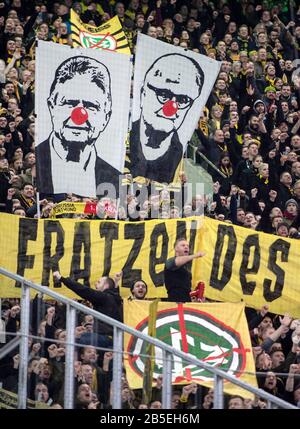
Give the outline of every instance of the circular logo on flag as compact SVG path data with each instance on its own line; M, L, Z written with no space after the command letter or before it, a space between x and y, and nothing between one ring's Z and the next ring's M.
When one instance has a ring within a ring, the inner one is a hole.
M86 31L80 31L79 35L80 41L83 47L87 48L100 49L110 50L114 51L117 47L117 43L116 39L112 36L107 34L96 34L90 33Z
M157 312L156 333L156 338L177 349L190 354L198 359L237 377L241 376L246 364L246 353L251 350L245 348L238 332L206 312L187 306L178 306L178 308L174 308ZM213 378L213 374L193 364L191 364L178 357L174 356L173 360L172 375L173 382L188 381L211 381ZM147 347L147 343L132 336L130 339L127 350L129 363L131 367L140 377L144 377L146 357L149 352ZM155 346L155 358L153 374L153 378L157 378L163 371L162 350ZM148 335L148 317L139 323L139 324L134 328Z

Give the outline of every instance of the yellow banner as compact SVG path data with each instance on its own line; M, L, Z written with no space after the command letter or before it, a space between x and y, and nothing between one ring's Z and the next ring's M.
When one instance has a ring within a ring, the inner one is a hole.
M60 202L54 206L51 212L51 217L55 217L59 215L66 214L95 214L96 212L96 203L74 202Z
M192 264L193 289L200 280L205 282L205 296L217 301L232 302L244 302L247 306L258 308L267 303L272 313L283 314L288 311L294 318L300 318L300 296L297 277L300 242L294 239L286 239L217 221L208 218L194 217L184 219L150 220L143 222L131 222L98 220L64 219L37 220L0 213L0 266L46 287L53 288L52 272L58 270L65 276L70 276L91 287L102 276L111 276L123 270L123 277L121 287L121 295L125 297L129 296L131 283L142 278L148 285L148 298L159 298L167 296L164 284L164 265L166 260L174 255L174 245L177 238L186 237L189 242L191 253L206 251L205 257L194 260ZM0 297L20 297L20 289L17 283L0 276ZM76 297L68 288L56 285L55 290L67 296Z
M156 338L162 341L176 349L189 354L200 360L231 374L233 374L241 380L257 387L255 374L255 367L247 322L245 317L243 304L230 304L220 303L198 304L191 303L181 304L159 302L157 311L156 328ZM131 388L138 389L142 387L145 367L147 344L127 334L125 334L125 349L128 354L125 361L126 375ZM180 358L174 356L172 370L172 384L185 384L193 382L209 387L213 387L213 377L211 373L192 364L185 362ZM150 302L144 301L126 301L124 303L124 323L146 334L148 330ZM154 380L162 374L163 368L162 353L156 346L153 376ZM229 394L234 394L249 398L253 398L253 395L230 383L224 382L224 391Z
M142 279L148 284L148 298L166 297L163 272L166 259L174 255L174 245L177 238L186 236L190 244L192 251L200 251L198 247L200 228L201 218L193 218L181 220L151 220L144 222L132 222L72 219L29 219L1 213L0 218L1 227L0 232L0 266L12 272L17 273L34 282L52 288L58 292L70 297L78 297L66 287L53 284L52 272L59 270L63 276L70 276L93 288L96 280L103 276L113 276L118 272L123 271L121 290L122 297L130 296L130 287L135 280ZM20 285L0 275L0 297L20 297Z
M18 407L18 395L15 393L9 391L2 388L0 388L0 409L17 409ZM46 409L50 408L50 406L44 403L27 399L27 403L26 408L29 409L39 408Z
M77 14L71 8L71 19L70 17L73 47L80 46L86 48L115 51L129 55L131 54L128 42L119 19L117 16L114 17L100 26L96 27L82 22Z
M296 318L300 318L300 295L297 275L300 250L300 241L293 239L284 239L278 236L264 233L249 229L206 218L201 236L202 242L201 248L207 253L199 262L198 277L205 282L205 296L214 300L220 301L237 302L244 301L247 306L254 308L261 308L263 304L268 304L271 312L279 314L289 313Z

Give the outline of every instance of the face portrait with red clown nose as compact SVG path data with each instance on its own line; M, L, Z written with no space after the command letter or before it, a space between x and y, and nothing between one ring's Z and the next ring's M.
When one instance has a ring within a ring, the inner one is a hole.
M36 146L37 164L37 181L40 192L44 195L72 192L80 196L96 196L97 186L102 183L110 183L119 177L120 172L110 164L100 157L99 151L104 144L102 138L103 133L110 123L113 103L112 96L110 71L103 63L93 58L78 54L65 60L56 68L54 78L51 82L47 105L51 121L46 121L52 129L48 138Z
M50 91L50 95L48 99L48 106L50 113L55 137L59 140L63 148L61 155L68 161L80 162L81 157L83 157L87 146L93 146L100 135L108 124L111 114L112 103L110 85L110 76L106 66L97 61L90 58L79 56L66 60L58 69ZM87 93L86 88L82 81L89 79L91 90Z
M192 59L183 55L177 54L170 54L159 58L150 68L145 75L145 79L141 93L141 115L145 124L149 127L152 127L154 131L163 132L167 134L179 129L194 102L200 95L204 80L204 75L199 65Z
M155 181L170 183L174 177L175 171L183 154L183 148L177 132L184 122L195 100L199 98L204 82L204 73L200 66L194 59L184 55L175 53L161 56L146 71L140 94L140 119L133 123L131 138L131 172L134 176L143 176Z

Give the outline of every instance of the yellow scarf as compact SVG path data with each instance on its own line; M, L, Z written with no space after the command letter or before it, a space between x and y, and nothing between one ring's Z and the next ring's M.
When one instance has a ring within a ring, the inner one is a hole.
M268 178L264 179L263 179L262 175L258 174L260 175L258 175L260 179L261 181L262 179L263 183L268 184L269 182Z
M233 171L232 167L228 167L222 166L220 167L220 171L224 173L227 177L231 177L233 173Z
M266 81L270 83L270 85L274 87L275 83L275 79L272 79L267 76L266 77Z

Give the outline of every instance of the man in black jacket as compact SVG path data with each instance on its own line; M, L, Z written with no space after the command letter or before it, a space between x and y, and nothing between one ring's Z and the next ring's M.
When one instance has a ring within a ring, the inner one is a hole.
M122 301L121 297L113 279L106 277L101 278L96 284L96 290L81 284L72 280L68 277L66 278L62 277L60 273L57 271L53 273L54 279L63 283L67 287L81 297L91 303L96 311L119 321L122 321ZM105 341L112 338L106 338L112 336L113 332L113 327L98 320L96 331L98 333L96 342L98 346L109 346L110 341Z

